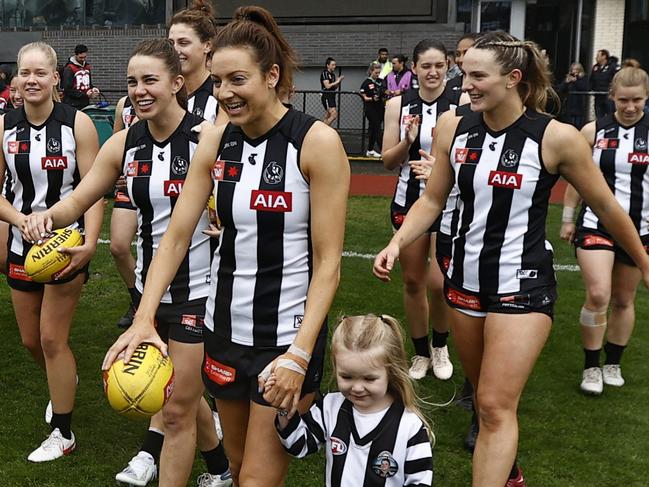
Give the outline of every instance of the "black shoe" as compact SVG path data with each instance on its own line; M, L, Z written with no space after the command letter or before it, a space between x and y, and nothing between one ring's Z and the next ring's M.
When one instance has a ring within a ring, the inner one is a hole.
M117 323L117 327L124 329L130 327L133 321L136 310L133 304L131 303L126 313L119 319Z
M475 413L472 417L471 424L464 440L464 445L466 449L473 453L476 444L477 438L479 431L479 425Z
M472 386L468 379L465 379L462 391L459 397L455 403L460 407L468 411L473 411L473 395L474 391Z

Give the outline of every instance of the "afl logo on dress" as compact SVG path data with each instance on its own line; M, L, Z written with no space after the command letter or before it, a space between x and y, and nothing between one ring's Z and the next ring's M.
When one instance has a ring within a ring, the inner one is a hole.
M264 181L268 184L274 185L282 182L284 176L282 167L278 163L273 161L264 169L263 176Z
M188 170L188 162L180 156L175 156L172 162L171 170L173 174L177 176L181 176L186 174Z
M343 441L338 438L332 436L331 439L331 447L332 455L336 456L340 455L344 455L347 451L347 446Z
M47 145L47 151L51 153L59 152L61 149L61 145L60 141L53 137L52 137L48 140Z
M519 155L512 149L507 149L504 153L501 158L501 162L502 166L506 168L510 168L514 167L518 164L519 160Z

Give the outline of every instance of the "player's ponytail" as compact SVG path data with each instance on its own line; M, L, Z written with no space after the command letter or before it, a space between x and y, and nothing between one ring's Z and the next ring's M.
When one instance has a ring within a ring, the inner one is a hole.
M219 30L214 42L214 50L229 47L246 47L252 50L261 70L265 74L269 72L273 65L279 66L279 80L275 90L280 99L284 98L291 92L293 84L293 73L297 67L297 56L294 50L286 40L271 13L262 7L254 6L237 7L231 22Z
M129 60L137 55L148 56L160 59L164 64L172 78L182 74L180 60L173 46L172 42L168 39L149 39L141 42L137 45L130 55ZM187 109L187 103L188 97L186 88L184 84L176 94L176 98L178 103L183 109Z
M500 72L503 76L516 69L521 70L521 79L517 86L517 89L524 106L536 111L545 112L550 97L558 110L559 98L552 87L552 75L546 58L537 44L531 41L522 41L503 31L486 32L480 36L473 47L475 49L487 49L494 53L495 59L501 68Z
M51 68L53 72L58 72L58 61L56 52L48 43L37 41L22 46L17 55L17 65L19 69L20 67L22 59L26 52L33 50L40 50L47 58L49 67ZM55 102L60 102L60 98L57 85L52 87L52 100Z

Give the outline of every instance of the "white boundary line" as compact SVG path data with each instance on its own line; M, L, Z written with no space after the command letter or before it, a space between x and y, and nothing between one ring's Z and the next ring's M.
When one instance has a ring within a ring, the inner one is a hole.
M354 258L358 258L366 260L374 260L375 256L374 254L361 253L353 251L343 251L342 257ZM572 264L554 264L555 271L579 272L579 266ZM111 240L102 239L98 239L98 243L103 244L109 244Z

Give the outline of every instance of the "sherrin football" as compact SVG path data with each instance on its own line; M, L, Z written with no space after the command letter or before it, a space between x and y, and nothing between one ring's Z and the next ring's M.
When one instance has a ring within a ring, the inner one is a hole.
M52 281L69 265L71 258L69 255L58 252L59 249L75 247L83 243L83 237L77 229L69 228L58 229L53 231L53 236L43 243L42 245L34 244L29 251L26 257L24 266L26 274L34 281L40 283L47 283Z
M174 382L174 370L170 358L166 357L153 345L146 343L141 343L135 350L128 364L125 364L122 358L118 358L107 372L104 372L104 390L111 407L121 414L131 418L138 418L149 417L160 411L173 392Z

